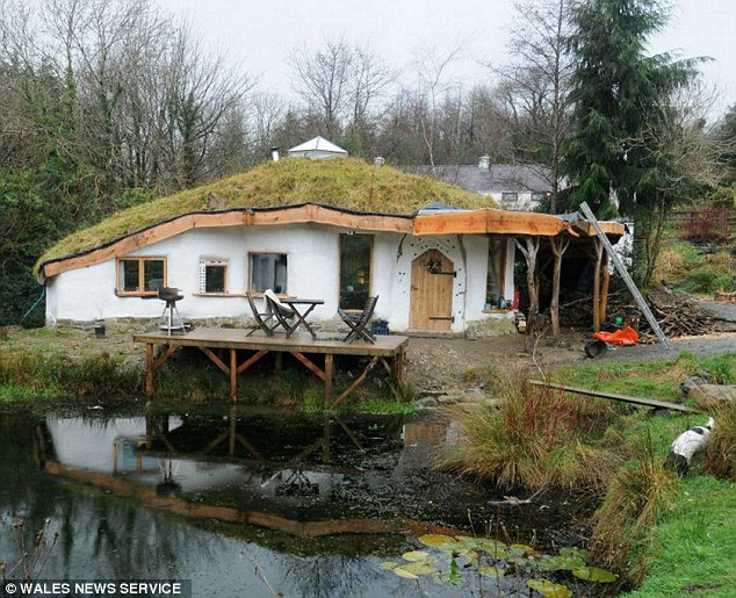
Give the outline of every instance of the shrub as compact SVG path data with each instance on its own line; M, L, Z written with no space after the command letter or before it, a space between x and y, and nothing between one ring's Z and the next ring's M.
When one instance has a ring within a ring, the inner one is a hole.
M705 470L716 477L725 478L736 481L736 405L729 403L724 403L714 409L711 413L715 420L715 425L706 448L705 463Z
M441 465L469 474L493 480L500 488L522 487L537 489L547 485L572 487L581 483L601 488L612 472L613 460L598 447L584 443L587 437L605 426L614 413L610 406L568 397L560 393L512 381L505 384L499 392L500 398L498 405L485 404L470 412L460 411L454 414L465 435L463 443L442 459Z
M656 455L649 438L645 446L637 448L638 457L620 468L610 482L604 501L594 515L594 527L590 548L596 561L614 569L630 571L632 579L640 581L644 573L644 564L637 561L637 557L653 526L662 512L673 504L677 487L677 479L672 472L665 469L661 458Z

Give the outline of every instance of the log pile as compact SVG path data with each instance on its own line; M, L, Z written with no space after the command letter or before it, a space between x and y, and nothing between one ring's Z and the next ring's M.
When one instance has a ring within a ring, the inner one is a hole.
M711 314L702 309L696 302L686 294L675 292L660 286L644 295L656 319L666 336L673 338L684 336L698 336L714 332L717 319ZM624 291L618 291L610 294L608 308L609 325L613 322L617 316L621 316L627 324L631 325L640 332L640 343L647 344L656 342L656 337L631 297ZM593 318L592 309L592 296L575 298L561 305L561 320L565 326L586 327L592 325Z

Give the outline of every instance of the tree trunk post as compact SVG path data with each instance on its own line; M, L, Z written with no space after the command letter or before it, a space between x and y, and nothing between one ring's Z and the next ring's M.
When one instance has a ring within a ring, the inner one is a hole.
M529 295L529 311L527 319L527 325L528 345L533 347L535 328L535 321L537 317L539 309L539 299L536 274L537 258L540 242L538 237L524 236L524 246L516 238L514 241L524 257L527 265L527 283Z
M601 323L600 314L601 268L603 253L603 245L597 238L595 241L595 261L593 287L593 326L594 332L599 332Z
M561 279L561 267L563 255L569 246L570 242L569 238L559 236L550 238L550 242L554 256L553 286L552 291L552 296L550 304L550 314L553 336L557 338L560 334L559 309L559 299Z
M601 293L599 311L600 309L599 319L602 324L607 318L607 308L610 280L610 274L608 266L608 261L607 252L603 252L602 270L601 275L602 273Z

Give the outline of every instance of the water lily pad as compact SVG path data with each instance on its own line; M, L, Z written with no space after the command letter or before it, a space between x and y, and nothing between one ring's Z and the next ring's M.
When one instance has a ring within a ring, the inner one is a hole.
M526 582L529 588L534 590L546 598L570 598L572 595L572 591L567 587L561 584L554 583L548 580L540 579L533 579Z
M401 567L397 567L392 570L397 576L408 579L415 579L413 580L419 579L417 575L406 570Z
M485 576L497 578L501 577L505 575L505 570L501 569L497 567L488 566L484 566L479 568L480 574Z
M596 567L583 566L572 570L574 576L584 580L599 583L612 583L618 579L618 575L606 570Z
M392 570L399 565L397 564L399 563L392 561L386 561L379 564L380 568L386 570Z
M566 570L571 571L575 569L581 568L586 566L586 561L587 553L583 550L572 548L561 549L559 554L554 556L542 558L539 562L539 569L546 571L555 571Z
M512 554L525 555L535 555L539 553L532 547L524 544L513 544L509 546L509 550Z
M432 575L435 571L435 567L431 563L424 561L416 561L405 564L400 567L403 571L419 576L424 575Z
M426 546L435 547L446 545L456 544L457 543L455 539L449 536L440 534L426 534L418 537L419 542L420 542Z
M430 558L430 554L424 551L420 551L410 551L403 554L402 557L404 560L412 562L422 561L426 561Z

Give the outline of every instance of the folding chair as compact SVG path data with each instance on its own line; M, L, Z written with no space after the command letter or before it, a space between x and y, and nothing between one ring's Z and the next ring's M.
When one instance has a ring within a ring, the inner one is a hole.
M268 289L263 293L271 312L276 319L278 324L276 325L281 325L286 331L288 337L293 332L292 325L289 320L294 318L296 315L295 311L287 305L283 304L271 289Z
M349 326L351 330L344 338L342 342L351 342L362 339L375 345L376 339L366 328L373 315L379 296L369 297L363 310L360 314L352 315L339 308L338 313L342 320Z
M274 334L274 330L281 324L277 321L273 321L275 317L273 312L269 310L265 312L259 312L251 293L247 291L246 295L254 318L256 322L256 326L253 326L247 336L250 336L258 330L262 330L267 336L272 337Z

